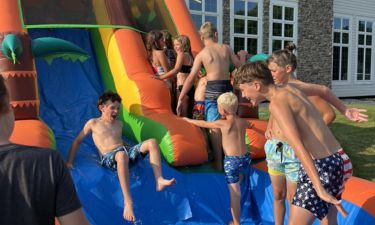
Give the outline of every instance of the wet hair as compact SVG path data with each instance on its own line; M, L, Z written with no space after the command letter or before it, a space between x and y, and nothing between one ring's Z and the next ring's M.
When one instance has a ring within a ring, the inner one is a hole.
M276 64L280 67L281 67L285 68L288 64L289 65L292 67L292 71L294 71L297 67L297 59L294 53L292 52L296 49L296 45L292 42L288 42L284 49L274 51L268 59L268 63L270 63L272 62Z
M210 22L206 22L201 25L200 30L199 32L202 39L210 39L214 38L215 34L216 32L217 34L217 28Z
M8 92L5 85L5 81L3 77L0 74L0 115L7 113L9 110L9 97Z
M184 52L189 53L192 58L193 58L193 53L192 55L190 40L188 36L184 35L180 35L176 37L175 40L177 40L183 47Z
M168 30L161 30L162 35L164 39L165 44L168 49L173 49L173 47L172 36Z
M272 75L266 63L262 61L255 61L257 62L252 62L245 64L238 68L238 69L235 75L235 84L237 85L241 84L250 83L256 80L260 81L263 85L267 86L273 84L274 84L274 79L273 81Z
M97 104L98 109L100 108L98 107L104 104L108 101L114 102L118 101L117 102L121 103L121 99L122 100L120 96L116 93L109 91L107 91L103 93L99 98Z
M238 107L238 99L236 95L234 93L230 92L227 92L220 95L217 100L218 105L226 111L232 114L236 114Z
M150 62L152 61L152 51L155 50L162 50L162 47L164 46L159 46L158 41L162 39L163 37L162 33L158 30L153 30L149 32L146 37L146 45L147 55Z

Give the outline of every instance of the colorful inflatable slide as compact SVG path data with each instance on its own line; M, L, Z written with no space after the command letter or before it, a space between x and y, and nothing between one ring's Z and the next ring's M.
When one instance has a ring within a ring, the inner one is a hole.
M6 77L17 119L15 132L12 137L14 142L38 146L56 147L65 156L74 138L88 119L100 115L95 106L98 96L106 89L117 91L123 99L121 118L124 122L124 138L130 143L136 143L149 138L157 139L164 157L163 170L166 177L176 177L178 184L162 193L156 193L152 172L147 162L147 158L131 168L131 189L135 205L135 212L140 224L226 224L231 218L229 210L229 196L223 174L208 171L200 167L190 167L207 162L206 140L199 129L174 116L170 108L169 92L162 82L151 78L152 71L147 59L142 37L142 33L154 29L167 29L173 34L185 34L190 37L194 52L199 51L202 46L184 1L168 0L129 1L117 0L82 1L36 0L21 1L3 0L0 10L0 45L8 34L16 34L21 40L23 52L17 59L17 63L0 54L0 74ZM72 173L80 199L86 214L92 224L127 224L122 218L123 204L121 190L115 173L104 169L98 164L99 157L89 136L82 145L77 155ZM264 161L259 161L248 173L241 187L245 194L242 198L243 224L273 224L272 190ZM375 184L356 178L350 179L344 194L344 205L350 213L348 218L339 217L339 224L375 224ZM33 41L44 37L53 37L73 43L83 49L90 56L84 63L64 61L64 58L83 61L82 52L70 47L71 54L54 49L55 53L40 59L32 47ZM265 122L252 119L257 129L249 130L247 134L254 159L264 157L263 151Z

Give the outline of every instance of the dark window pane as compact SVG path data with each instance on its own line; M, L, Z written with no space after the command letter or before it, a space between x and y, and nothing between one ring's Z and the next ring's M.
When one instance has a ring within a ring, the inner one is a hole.
M280 6L274 5L273 8L273 19L282 19L282 7Z
M235 0L234 3L234 14L237 15L245 15L245 5L243 0Z
M333 49L333 70L332 79L335 80L339 80L339 74L340 58L340 47L334 46Z
M191 17L192 15L192 19L194 23L197 30L199 30L202 24L202 17L203 16L199 15L192 14Z
M247 51L251 54L256 54L257 52L257 39L248 38L247 41Z
M366 45L371 46L372 44L372 35L366 35Z
M334 43L341 43L340 36L340 32L334 32Z
M293 37L293 25L291 24L285 24L284 31L284 36L287 37Z
M347 80L348 64L348 48L346 47L342 47L341 62L341 80Z
M372 27L373 23L371 22L367 22L366 27L366 31L368 32L372 32Z
M240 19L235 19L234 22L234 33L239 33L244 34L245 31L244 22L245 24L244 20Z
M192 10L202 11L202 3L198 3L200 2L194 0L190 0L189 3L189 9Z
M217 1L215 0L205 0L205 11L210 12L217 12Z
M334 20L334 29L341 29L341 18L339 18L335 17Z
M365 21L359 21L359 25L358 30L364 32L365 30Z
M281 40L273 40L272 45L272 51L280 50L282 48L281 44L282 44Z
M371 80L371 74L365 74L365 80Z
M342 23L343 21L342 26L342 30L349 30L349 19L343 19Z
M292 21L293 21L294 17L294 9L290 7L285 7L285 20Z
M363 72L364 55L364 49L362 48L358 48L358 52L357 65L357 72L358 74L362 74Z
M366 58L365 65L365 74L370 74L371 72L371 52L372 52L370 48L367 48L366 51L365 60Z
M349 34L347 33L342 33L342 43L344 44L348 44L349 42Z
M258 22L256 21L251 21L249 20L247 21L248 25L248 31L247 29L248 34L255 34L255 36L258 32L257 31L257 26Z
M273 23L273 36L281 36L282 34L282 24L278 23Z
M358 38L358 44L360 45L364 45L364 35L359 35Z
M357 80L363 80L363 74L362 73L358 73L357 76Z
M217 17L215 16L205 16L205 21L208 22L206 21L210 22L216 26L214 27L218 27L217 24Z
M250 2L248 2L248 16L257 17L258 15L258 3Z
M237 52L244 49L244 38L235 37L234 40L234 52Z

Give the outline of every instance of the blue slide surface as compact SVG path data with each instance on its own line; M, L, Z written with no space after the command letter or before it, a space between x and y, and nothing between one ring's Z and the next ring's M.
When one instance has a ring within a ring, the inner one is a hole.
M41 59L36 59L40 100L40 116L54 132L58 151L66 158L70 145L88 119L100 116L96 103L99 96L104 90L93 50L89 31L81 29L38 29L29 31L31 38L35 38L48 36L61 38L73 42L87 51L91 56L85 63L69 62L58 59L49 65ZM137 219L137 224L226 224L231 220L229 194L223 173L182 172L170 167L165 162L161 163L165 178L175 177L177 181L176 185L161 192L155 192L155 183L148 157L138 162L130 167L130 180L135 212ZM77 190L85 212L91 224L96 225L121 224L129 224L122 218L123 206L123 198L116 172L102 168L99 164L99 156L90 136L85 139L80 148L75 159L72 174ZM249 169L241 186L243 195L241 201L243 224L273 224L272 190L268 174L256 169ZM355 216L350 216L345 220L339 215L339 224L366 224L373 224L373 218L358 207L344 201L344 205L351 213L355 212Z

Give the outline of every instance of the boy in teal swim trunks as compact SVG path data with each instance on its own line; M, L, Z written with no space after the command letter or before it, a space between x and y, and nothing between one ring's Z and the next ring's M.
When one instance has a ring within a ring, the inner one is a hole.
M133 222L136 220L133 210L133 201L130 193L129 180L129 162L135 161L140 156L145 156L146 154L150 154L150 164L153 170L155 178L157 191L161 191L165 188L172 185L176 182L174 178L169 180L163 178L161 168L161 159L158 145L155 139L150 139L140 143L130 148L125 147L122 138L122 123L117 118L120 109L121 97L116 93L110 92L106 92L100 96L98 102L98 108L101 113L100 118L92 118L87 122L82 130L73 142L68 155L68 159L66 164L68 168L72 168L74 157L79 148L79 146L87 134L91 133L94 142L102 158L101 163L102 166L117 171L120 184L123 194L125 207L123 213L124 219Z
M187 121L202 128L220 129L222 136L222 143L225 155L224 162L224 170L226 179L230 193L230 201L233 220L230 224L239 225L240 223L240 199L241 195L240 184L240 175L245 169L249 168L250 160L250 155L247 149L245 142L246 128L251 128L252 126L249 122L237 116L236 114L238 106L238 97L231 92L227 92L219 96L217 100L218 110L223 119L210 122L208 122L201 120L192 120L187 118L183 118Z
M215 121L220 119L220 115L218 112L216 101L220 94L231 91L234 91L230 81L229 70L230 61L234 64L237 69L240 66L245 62L247 53L246 51L240 51L239 54L240 58L238 58L231 48L227 45L217 43L218 39L216 27L210 22L204 22L200 29L200 35L205 47L201 50L194 60L193 66L189 75L185 81L184 85L179 97L177 107L177 114L180 115L181 105L183 101L194 82L203 64L206 71L206 76L207 82L205 94L205 117L206 121ZM222 158L221 135L219 129L210 129L212 146L214 154L214 168L221 170L222 168Z

